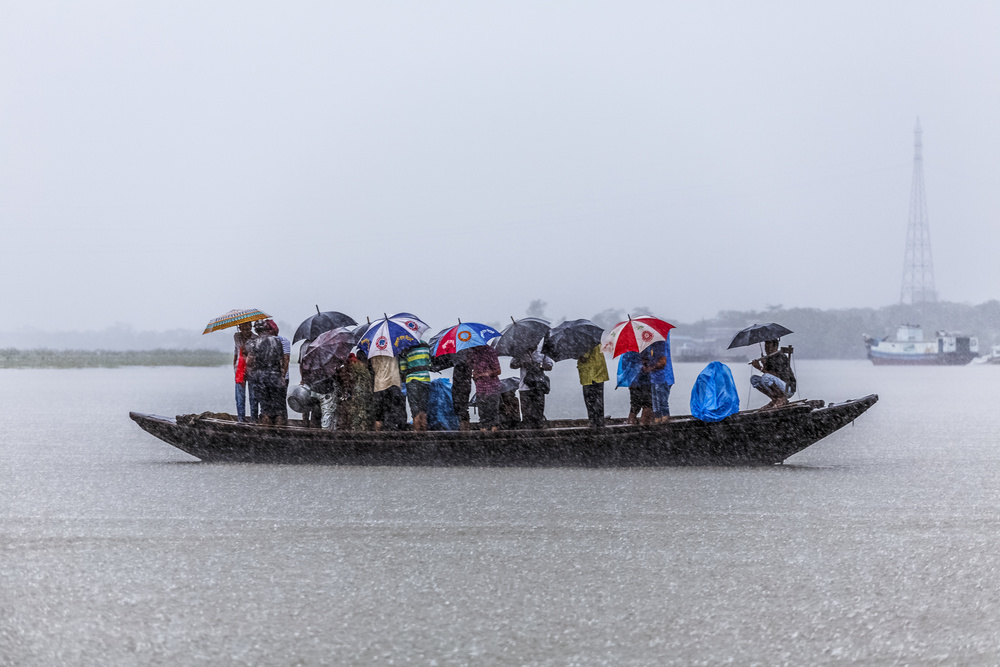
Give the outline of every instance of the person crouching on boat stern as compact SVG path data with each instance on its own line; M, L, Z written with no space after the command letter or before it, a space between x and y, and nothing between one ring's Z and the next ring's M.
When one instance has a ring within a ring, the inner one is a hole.
M753 367L761 371L763 375L751 377L751 385L769 397L771 401L760 409L765 410L780 407L788 404L790 397L794 394L796 382L791 366L789 355L783 350L779 350L779 340L769 340L764 343L764 352L763 356L750 362Z
M266 425L287 424L286 389L284 378L285 368L284 364L286 359L281 341L277 337L277 326L269 320L263 320L255 327L258 336L247 344L248 354L247 366L250 373L251 393L260 404L260 414L259 423Z

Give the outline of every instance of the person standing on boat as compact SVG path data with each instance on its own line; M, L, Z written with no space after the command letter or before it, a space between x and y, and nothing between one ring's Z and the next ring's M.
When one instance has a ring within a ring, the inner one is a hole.
M284 375L286 362L281 342L276 338L277 327L271 320L263 320L256 328L258 336L247 344L248 354L247 366L250 372L251 394L260 405L259 423L266 425L270 425L287 423L287 410L285 402L285 392Z
M376 413L375 430L399 430L405 421L405 401L401 389L401 379L398 360L395 356L377 355L370 358L374 382L374 400L376 407ZM404 418L399 420L399 413L401 404Z
M550 382L544 371L552 370L554 363L553 359L536 350L530 350L512 358L510 365L510 369L520 369L520 384L518 388L522 415L521 423L523 428L534 429L542 429L545 425L544 409L545 405L545 396L550 390Z
M427 413L430 391L430 351L427 342L420 342L403 350L399 359L400 374L404 379L406 390L406 398L412 414L414 431L427 431Z
M370 431L374 429L376 418L376 409L373 391L373 377L364 351L360 349L355 353L350 355L344 369L348 380L344 390L349 391L348 412L350 416L349 423L349 430L357 432Z
M456 352L452 381L452 399L454 411L459 420L459 430L467 432L470 428L469 400L471 396L473 377L466 350Z
M630 410L627 422L632 425L641 423L648 424L652 422L652 399L648 373L642 374L642 364L639 353L634 351L627 351L620 356L617 374L617 387L627 387L629 391Z
M250 389L250 384L248 380L247 363L247 344L257 336L253 332L251 322L246 322L239 325L237 330L234 334L234 350L235 396L238 422L247 421L246 410L248 399L247 394ZM250 406L255 405L252 391L249 395ZM254 421L255 415L251 414L250 421Z
M498 357L494 349L488 346L479 346L466 350L476 389L476 404L479 415L479 429L496 431L499 427L499 408L501 389L501 383L499 379L501 371Z
M669 335L665 340L656 342L647 347L640 355L642 366L640 374L648 377L652 411L652 420L659 424L669 421L669 396L674 380L669 342Z
M300 385L306 388L310 393L308 405L303 405L302 420L306 428L321 428L321 412L320 405L312 390L312 384L316 381L307 371L302 370ZM306 341L300 346L299 361L299 367L302 369L302 359L309 350L311 341ZM294 388L289 394L295 393Z
M751 377L751 385L769 397L771 401L760 409L766 410L783 406L789 403L789 398L795 393L796 381L791 368L790 357L785 351L792 348L779 349L779 340L769 340L764 342L764 353L761 357L750 362L753 367L761 371L763 375Z
M291 341L285 337L279 334L279 326L272 320L268 320L270 321L276 338L281 342L283 354L283 362L282 360L284 392L283 401L287 399L290 374L289 373L291 346ZM283 411L278 423L282 425L287 425L287 411Z
M599 428L605 426L604 405L604 383L610 380L606 361L599 343L577 360L577 367L580 381L582 388L584 401L588 416L589 425L594 428Z

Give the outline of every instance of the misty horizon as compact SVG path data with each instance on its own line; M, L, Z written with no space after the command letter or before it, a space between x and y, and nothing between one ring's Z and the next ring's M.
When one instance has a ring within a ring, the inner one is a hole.
M620 303L644 304L655 314L692 323L721 311L768 307L879 307L899 299L913 162L913 130L919 117L923 128L924 170L937 293L944 302L981 303L997 297L1000 186L1000 86L993 70L1000 57L1000 7L994 3L851 3L822 7L785 3L672 6L640 2L620 6L511 3L488 8L433 1L416 7L212 4L176 2L169 5L10 6L0 27L0 204L4 217L5 330L101 330L120 322L144 331L195 330L230 308L257 306L292 324L320 308L361 317L408 310L431 323L506 319L533 299L545 300L553 316L586 317Z

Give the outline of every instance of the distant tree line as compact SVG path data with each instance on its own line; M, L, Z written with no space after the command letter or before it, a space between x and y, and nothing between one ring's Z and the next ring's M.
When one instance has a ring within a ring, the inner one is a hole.
M1000 343L1000 301L992 300L982 304L974 305L944 302L915 305L897 304L876 309L866 308L824 310L809 308L784 308L777 305L762 311L722 311L714 318L689 324L675 322L679 333L697 338L706 338L711 328L738 330L754 323L778 322L795 332L786 339L795 346L796 354L799 358L827 359L862 359L867 355L862 337L864 333L876 338L894 335L899 325L905 323L922 325L926 336L933 336L937 330L956 331L979 338L980 353L987 353L991 345Z
M768 305L765 310L721 311L713 318L687 323L671 319L669 312L655 313L676 325L678 334L704 340L720 330L735 332L754 323L776 322L790 328L795 334L785 340L794 345L798 358L827 359L863 359L866 355L862 334L878 338L894 335L899 324L921 324L927 337L932 337L939 329L978 337L981 354L987 353L991 345L1000 344L1000 300L991 300L978 305L942 302L913 305L898 304L879 308L862 308L823 310L814 308L785 308L780 305ZM609 308L592 315L590 320L606 329L627 318L653 314L648 307L638 306L629 309ZM545 302L539 299L532 302L528 309L529 314L544 317Z
M232 353L210 350L175 350L171 349L115 351L109 350L63 350L37 349L21 350L12 348L0 349L0 368L114 368L126 366L180 366L199 367L220 366L232 363Z

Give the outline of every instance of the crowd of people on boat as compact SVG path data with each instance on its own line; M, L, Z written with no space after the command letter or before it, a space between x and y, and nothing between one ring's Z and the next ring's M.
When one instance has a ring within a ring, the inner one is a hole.
M384 346L373 352L369 339L360 342L345 330L341 341L334 332L322 341L329 348L341 344L323 363L315 362L320 352L315 340L306 340L299 352L301 384L289 388L292 341L282 335L272 318L240 323L234 335L234 365L237 420L267 425L287 425L288 406L302 414L303 426L342 431L383 431L443 429L461 430L546 429L545 401L552 384L547 374L557 361L547 354L547 338L532 347L510 354L509 367L520 375L501 380L502 369L495 339L440 354L445 346L417 335L397 335L387 355ZM640 349L618 350L616 386L628 388L630 401L628 423L645 425L670 421L669 399L674 380L668 331ZM605 427L604 392L610 377L605 352L612 351L603 340L580 350L575 359L589 426L599 429ZM772 400L765 408L781 407L795 391L795 380L789 362L790 348L778 349L776 341L768 341L764 356L751 362L763 374L752 378L753 386ZM433 377L447 368L452 368L450 380ZM470 405L478 412L478 422L471 422Z

